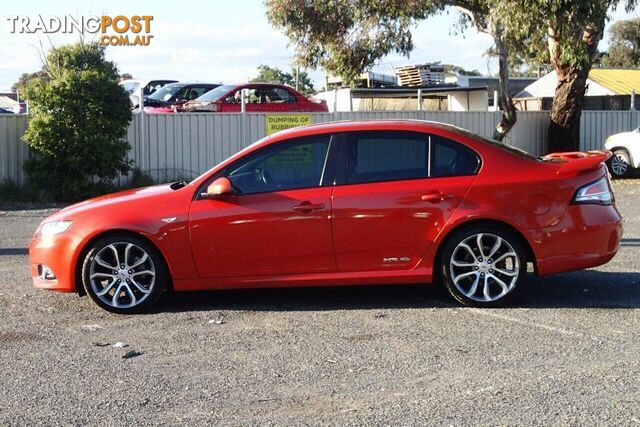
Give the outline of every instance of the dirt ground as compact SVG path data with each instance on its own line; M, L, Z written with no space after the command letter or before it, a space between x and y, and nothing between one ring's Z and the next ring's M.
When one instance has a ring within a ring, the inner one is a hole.
M0 210L0 425L114 425L131 424L248 425L497 424L563 425L640 424L640 224L640 180L615 182L618 205L625 218L625 235L620 252L610 263L599 268L544 278L531 277L521 304L512 308L484 310L460 307L442 290L432 286L412 286L240 291L176 294L162 300L154 314L120 317L101 310L86 297L35 290L30 283L26 246L36 226L51 210ZM112 346L119 341L129 345L123 349Z

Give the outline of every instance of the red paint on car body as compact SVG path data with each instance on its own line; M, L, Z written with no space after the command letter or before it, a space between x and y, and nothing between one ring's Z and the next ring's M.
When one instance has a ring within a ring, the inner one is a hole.
M66 232L45 239L34 237L29 248L32 277L36 287L72 293L81 288L78 272L85 252L94 239L114 231L126 231L144 237L157 247L167 262L175 291L235 288L420 283L432 282L439 249L452 231L472 222L491 222L515 230L529 250L536 272L542 275L593 267L607 262L616 254L622 236L621 217L615 205L573 204L574 195L580 187L607 176L604 153L556 155L544 161L521 156L451 126L419 121L361 121L318 124L280 132L249 147L175 191L168 184L117 193L85 201L59 211L44 221L68 220L73 222ZM311 188L233 195L217 199L200 198L199 193L235 162L280 144L321 135L348 135L355 132L409 132L445 138L472 150L481 161L477 173L470 175L349 184L330 184ZM40 279L37 265L48 265L56 276L55 280Z

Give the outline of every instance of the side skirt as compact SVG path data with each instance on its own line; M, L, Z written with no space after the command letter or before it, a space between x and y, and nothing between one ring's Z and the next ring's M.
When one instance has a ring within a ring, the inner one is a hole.
M305 274L270 276L259 276L174 280L174 291L188 291L234 289L304 287L334 286L379 285L433 283L433 272L431 268L421 268L412 270L390 271L347 272L312 274Z

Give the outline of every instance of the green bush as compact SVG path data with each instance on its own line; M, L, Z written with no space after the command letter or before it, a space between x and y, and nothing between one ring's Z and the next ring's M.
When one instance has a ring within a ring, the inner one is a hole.
M31 202L39 200L38 190L29 184L21 186L9 179L5 179L4 181L0 181L0 202Z
M118 71L116 66L104 58L104 48L94 43L88 44L81 43L52 49L47 56L45 65L46 77L34 78L27 83L24 90L30 106L30 122L23 139L31 147L33 155L24 165L30 183L41 191L47 199L71 201L110 191L113 187L112 181L121 173L125 175L130 169L131 163L126 157L131 145L125 140L128 124L131 119L130 102L127 94L118 84Z
M131 178L127 186L127 187L131 188L135 188L151 186L155 184L155 182L152 177L148 174L144 172L139 168L135 167L132 172Z

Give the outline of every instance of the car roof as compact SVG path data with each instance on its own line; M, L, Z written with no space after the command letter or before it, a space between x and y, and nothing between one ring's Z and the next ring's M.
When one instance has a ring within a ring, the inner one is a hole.
M275 83L259 82L246 82L244 83L238 83L226 84L224 85L231 86L237 86L235 87L244 86L261 86L278 87L287 89L291 89L295 90L296 89L287 85Z
M200 85L222 86L221 85L223 84L219 83L203 82L194 81L192 82L175 82L169 83L164 86L181 86Z

